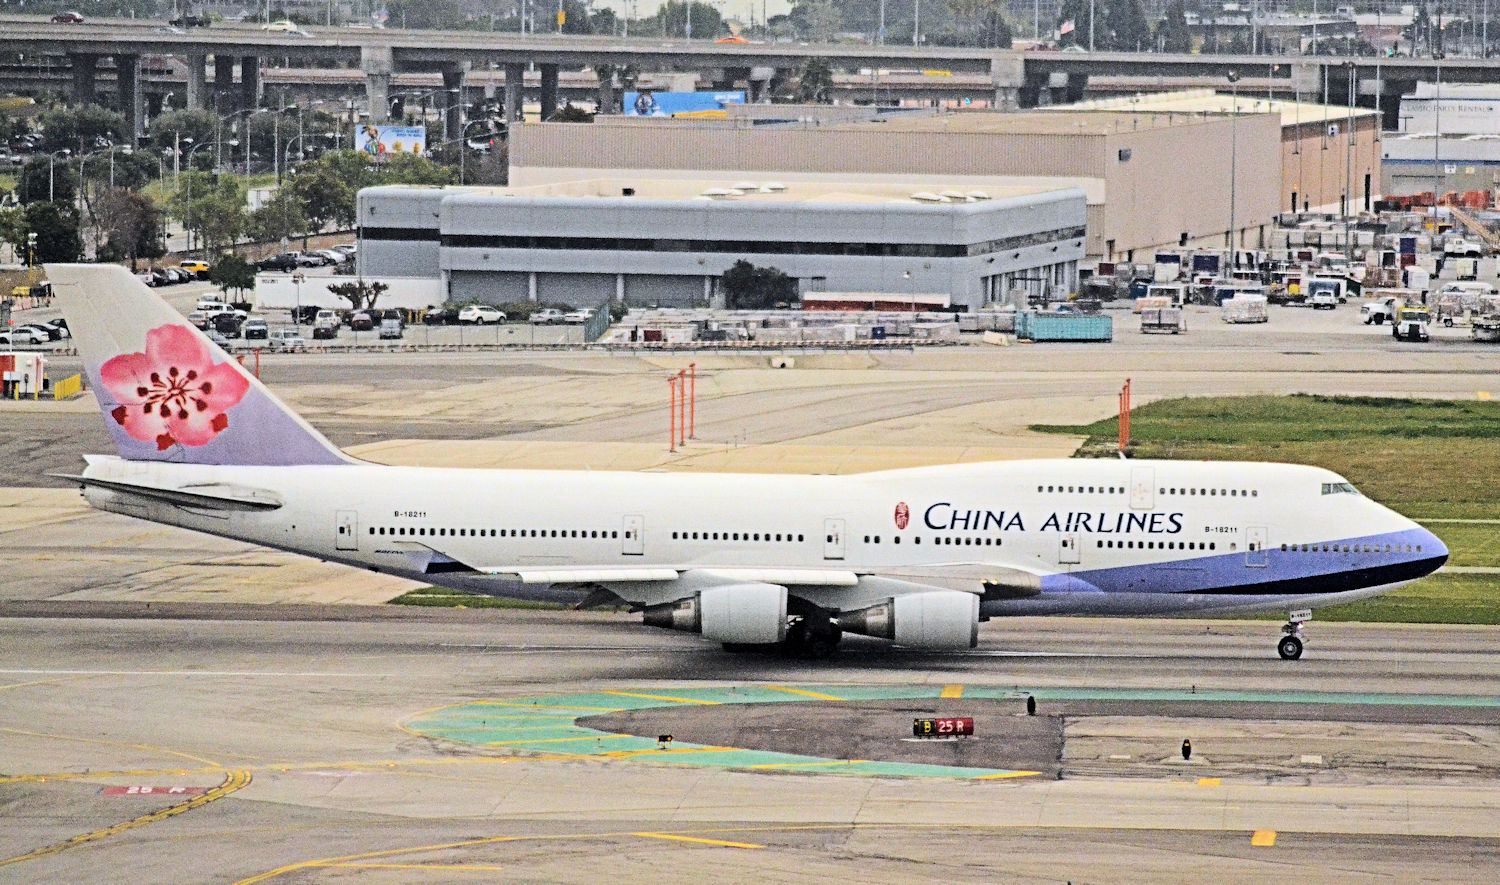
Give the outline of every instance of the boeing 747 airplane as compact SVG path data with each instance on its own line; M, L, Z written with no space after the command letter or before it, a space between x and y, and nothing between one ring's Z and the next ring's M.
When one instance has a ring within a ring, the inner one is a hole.
M47 269L118 453L90 456L77 481L87 502L99 509L466 591L585 607L626 603L647 625L690 632L734 650L778 644L810 656L826 656L849 631L920 649L963 650L976 646L980 622L1013 615L1163 616L1198 612L1290 610L1277 651L1290 660L1303 654L1301 627L1312 608L1372 597L1428 574L1444 564L1449 552L1438 538L1325 469L1290 464L1127 460L1047 460L948 465L840 476L752 475L397 467L362 462L342 452L123 268L109 265L54 265Z

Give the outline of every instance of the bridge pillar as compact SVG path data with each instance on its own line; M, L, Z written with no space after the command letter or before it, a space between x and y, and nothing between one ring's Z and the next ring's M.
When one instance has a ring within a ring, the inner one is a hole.
M1085 73L1069 73L1067 77L1067 83L1065 89L1065 103L1072 104L1083 100L1089 76Z
M523 106L525 65L516 63L510 63L505 65L505 89L504 112L507 125L522 121L523 115Z
M75 104L91 104L96 102L96 93L97 67L99 56L94 54L74 53L69 55L72 78L72 99Z
M607 77L600 76L597 97L597 113L602 114L615 114L616 100L616 87L615 78L612 74Z
M1019 110L1021 101L1021 88L1025 81L1024 58L1018 54L1007 53L1002 55L997 55L991 59L990 74L991 85L994 91L993 106L995 110L1010 111Z
M443 137L445 141L460 138L464 135L464 121L465 113L463 93L465 74L465 67L458 64L445 65L441 71L444 90L444 104Z
M213 58L214 73L213 84L215 110L221 114L228 114L234 107L234 58L228 55L220 54L215 54Z
M389 88L394 69L393 53L389 47L365 46L361 48L361 68L366 78L366 90L369 107L369 119L371 123L386 123L389 119Z
M769 102L769 97L773 81L777 78L777 72L774 67L766 66L751 67L747 81L748 89L747 101L754 103Z
M138 144L143 134L143 102L139 55L115 55L114 60L116 69L119 110L125 118L131 146Z
M205 68L206 62L206 54L191 54L185 57L187 72L185 107L189 110L198 110L203 108L205 103L207 81Z
M254 108L259 106L261 89L260 60L258 56L248 55L241 58L241 79L240 83L241 91L240 100L242 108Z
M540 120L545 121L551 118L557 111L559 88L559 69L557 64L543 64L539 66L541 74L540 97L539 101L540 109Z

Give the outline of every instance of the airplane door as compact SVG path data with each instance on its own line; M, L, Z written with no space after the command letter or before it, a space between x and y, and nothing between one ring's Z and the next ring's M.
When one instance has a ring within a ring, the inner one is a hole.
M824 556L825 560L843 560L845 556L845 545L844 541L845 527L845 519L825 519L824 530L825 539Z
M1059 543L1059 564L1080 564L1080 552L1078 534L1068 533L1061 537Z
M1130 502L1131 509L1152 509L1154 505L1155 485L1153 468L1133 468L1131 473Z
M338 510L336 514L336 550L358 550L358 526L357 511L349 510Z
M644 555L644 518L640 515L627 515L623 518L622 533L622 554L627 555Z
M1267 540L1267 531L1266 527L1252 526L1246 528L1246 542L1245 565L1252 568L1264 568L1268 566L1268 556L1266 548Z

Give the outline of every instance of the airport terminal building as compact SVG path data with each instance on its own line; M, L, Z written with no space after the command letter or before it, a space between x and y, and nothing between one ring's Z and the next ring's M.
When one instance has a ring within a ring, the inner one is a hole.
M362 190L358 199L360 270L366 276L442 277L450 301L500 304L527 300L588 306L614 299L636 306L695 307L722 305L721 274L741 258L759 267L775 267L797 280L800 291L939 294L970 310L1014 292L1073 291L1085 245L1086 205L1082 189L1051 186L954 187L937 179L896 182L641 179L598 178L524 187L459 187L389 186Z

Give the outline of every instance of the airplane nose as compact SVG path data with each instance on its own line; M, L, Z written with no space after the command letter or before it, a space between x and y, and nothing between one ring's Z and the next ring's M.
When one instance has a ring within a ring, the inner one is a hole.
M1447 560L1449 556L1449 550L1441 539L1426 529L1419 527L1418 542L1423 552L1423 559L1432 561L1433 571L1441 567Z

